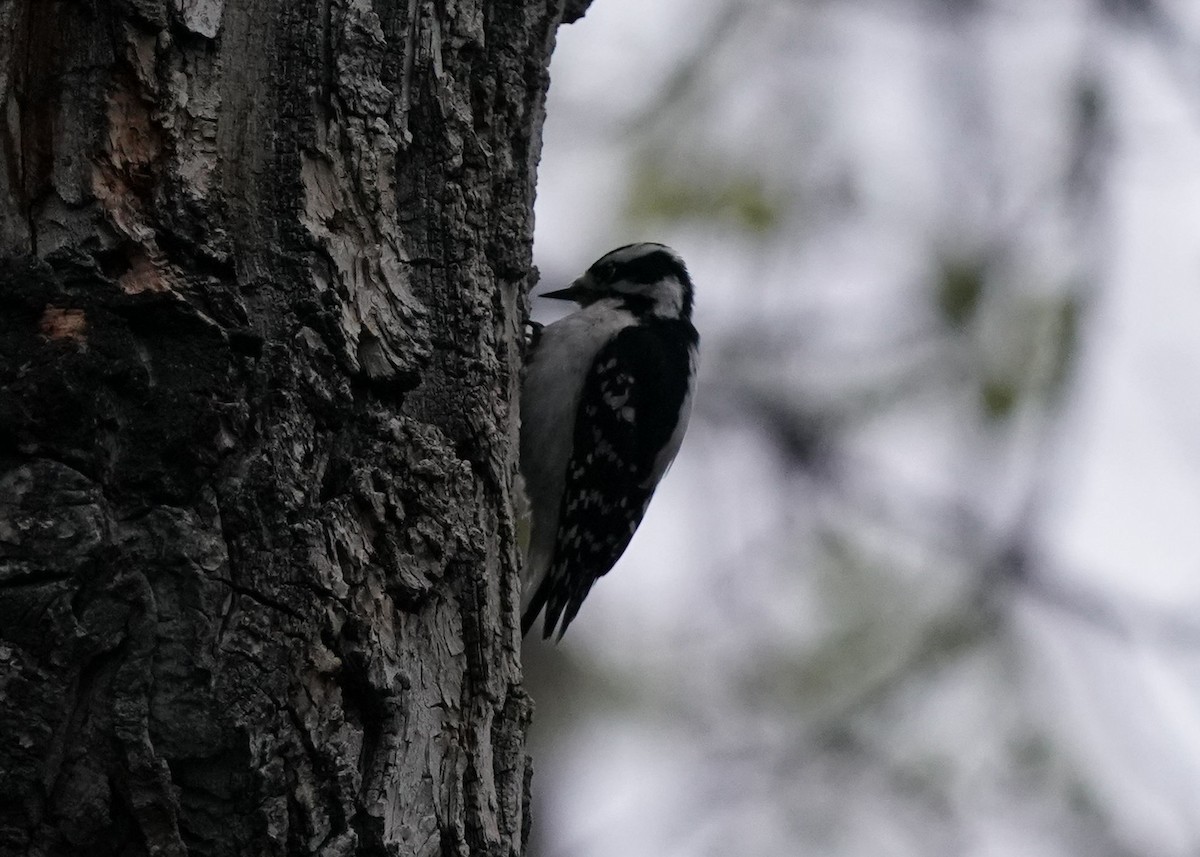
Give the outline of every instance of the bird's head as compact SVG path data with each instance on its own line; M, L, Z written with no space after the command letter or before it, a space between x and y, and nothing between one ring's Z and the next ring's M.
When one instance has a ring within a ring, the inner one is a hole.
M671 248L659 243L635 243L618 248L602 256L568 287L541 295L549 298L571 300L585 306L604 299L614 299L636 315L651 315L672 319L690 320L693 301L693 286L682 258Z

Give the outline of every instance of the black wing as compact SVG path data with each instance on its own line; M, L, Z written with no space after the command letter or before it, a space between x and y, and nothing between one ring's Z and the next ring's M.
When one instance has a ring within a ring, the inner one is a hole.
M627 327L599 352L583 388L574 432L573 451L567 466L565 489L553 561L523 616L523 631L527 631L544 605L546 613L543 637L550 637L561 617L560 638L573 619L596 579L608 572L626 549L645 512L655 487L652 478L658 454L673 435L688 388L690 371L689 346L694 343L694 334L667 321Z

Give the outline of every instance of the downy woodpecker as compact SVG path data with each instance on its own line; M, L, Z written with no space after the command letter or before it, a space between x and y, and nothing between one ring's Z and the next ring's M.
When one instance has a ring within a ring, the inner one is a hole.
M658 483L676 455L688 423L696 374L698 335L691 322L694 288L682 259L671 248L653 242L623 246L603 256L569 287L540 296L577 302L581 309L540 330L528 362L521 397L520 465L530 505L531 535L524 577L522 632L527 633L541 611L545 611L543 637L564 633L596 580L611 569L632 539Z

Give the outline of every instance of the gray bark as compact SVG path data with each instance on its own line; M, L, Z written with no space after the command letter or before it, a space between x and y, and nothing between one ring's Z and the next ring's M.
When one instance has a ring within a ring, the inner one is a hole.
M0 594L0 855L520 854L529 786L523 734L531 709L520 685L513 481L521 322L531 273L531 209L549 60L562 3L531 0L0 0Z

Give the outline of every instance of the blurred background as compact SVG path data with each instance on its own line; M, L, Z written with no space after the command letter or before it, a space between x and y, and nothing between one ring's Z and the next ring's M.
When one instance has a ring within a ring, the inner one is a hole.
M1175 0L596 0L584 19L559 31L539 184L536 253L544 288L565 284L605 251L633 240L662 240L683 253L697 285L703 371L691 431L627 555L596 587L561 645L527 639L524 660L536 706L533 853L539 857L937 855L1200 855L1200 2ZM553 308L535 300L534 316L551 321Z

